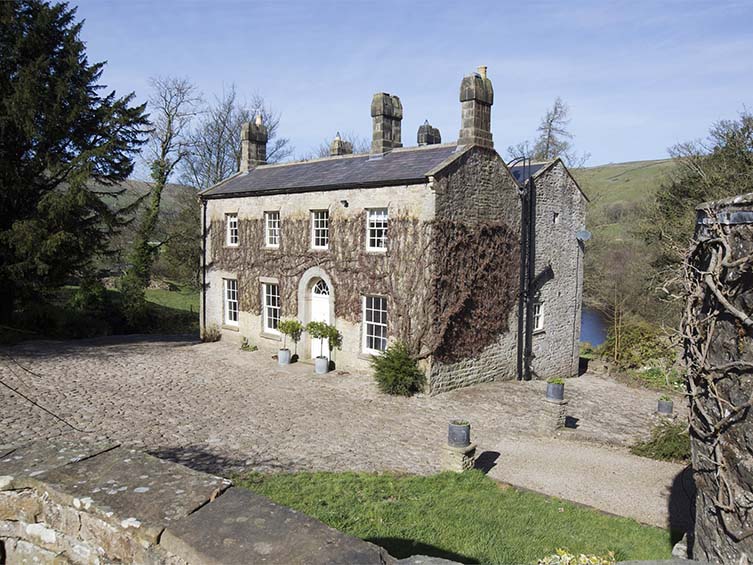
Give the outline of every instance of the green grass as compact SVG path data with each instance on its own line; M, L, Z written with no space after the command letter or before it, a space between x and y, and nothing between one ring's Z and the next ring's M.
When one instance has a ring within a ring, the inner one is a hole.
M386 474L340 473L253 474L237 479L238 484L318 519L341 531L380 545L399 558L417 554L427 554L470 563L532 563L562 547L574 552L601 554L614 551L617 559L666 559L671 555L670 531L639 524L633 520L615 517L553 498L500 485L476 470L461 474L445 473L427 477Z
M665 160L639 161L605 165L574 170L574 175L584 191L590 199L592 204L605 204L619 202L640 202L647 198L652 197L658 187L666 178L676 165L670 158Z
M172 309L198 313L199 309L200 296L198 290L190 288L179 288L179 290L146 289L146 301Z

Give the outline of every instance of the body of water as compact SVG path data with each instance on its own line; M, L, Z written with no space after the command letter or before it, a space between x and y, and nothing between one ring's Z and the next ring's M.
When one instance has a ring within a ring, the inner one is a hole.
M588 342L595 346L601 345L606 340L607 334L607 323L601 313L592 309L584 307L582 311L581 331L580 342Z

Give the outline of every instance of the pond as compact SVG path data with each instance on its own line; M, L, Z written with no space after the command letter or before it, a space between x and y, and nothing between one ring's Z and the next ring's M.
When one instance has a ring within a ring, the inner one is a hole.
M601 313L596 310L590 308L584 307L582 311L581 330L580 341L589 343L593 346L601 345L606 340L607 334L607 321Z

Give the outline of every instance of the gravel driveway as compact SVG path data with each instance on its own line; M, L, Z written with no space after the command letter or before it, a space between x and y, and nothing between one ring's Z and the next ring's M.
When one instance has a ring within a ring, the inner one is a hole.
M311 365L297 364L283 370L267 355L260 352L243 352L225 342L202 344L186 339L133 336L71 342L33 342L0 350L0 379L69 422L77 431L0 386L0 446L53 438L108 439L207 471L227 473L239 470L389 470L429 474L438 470L448 419L459 417L471 421L473 436L493 477L659 525L667 525L667 489L682 468L676 465L653 462L627 454L624 446L647 433L655 418L656 393L631 388L591 374L567 381L568 415L577 428L563 430L554 438L540 438L531 433L546 383L495 382L431 397L396 398L379 394L368 375L341 373L315 377ZM568 465L568 471L573 488L564 488L560 466ZM549 481L538 470L550 468ZM645 485L634 479L646 475Z

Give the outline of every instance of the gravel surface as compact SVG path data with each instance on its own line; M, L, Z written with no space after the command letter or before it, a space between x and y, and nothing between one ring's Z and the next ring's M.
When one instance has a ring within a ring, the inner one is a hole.
M133 336L62 342L31 342L0 350L0 379L63 418L74 429L0 386L0 445L15 445L43 439L112 440L206 471L226 474L241 470L390 470L424 474L438 471L449 418L469 419L483 464L494 478L655 524L666 525L669 518L667 490L683 467L634 457L624 447L647 434L655 421L656 392L632 388L590 373L566 382L569 427L548 439L532 434L546 385L542 382L505 382L484 384L431 397L396 398L380 395L369 376L339 372L315 377L312 366L300 363L281 370L266 353L241 351L227 343L199 343L183 338Z

